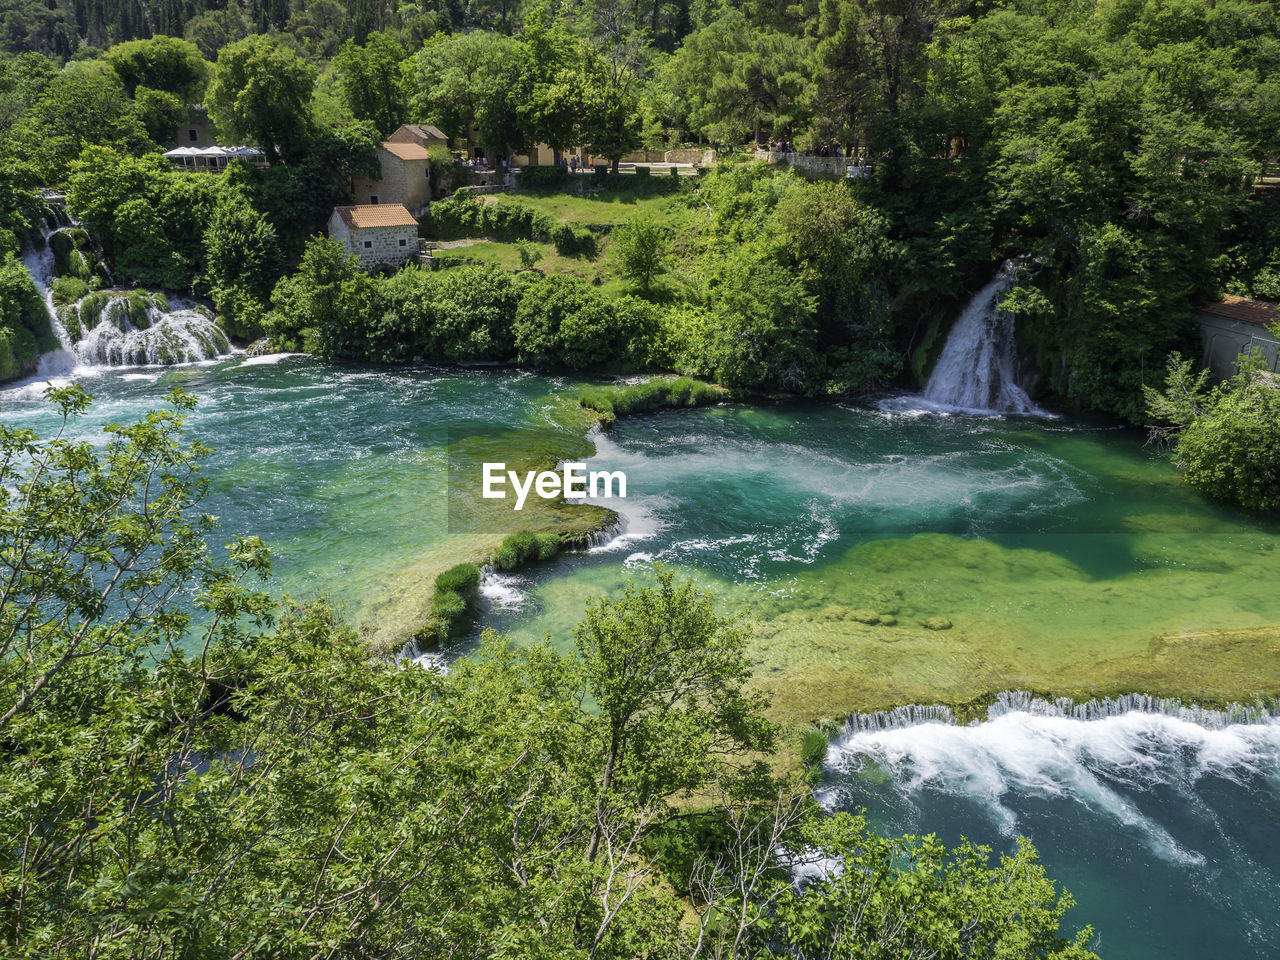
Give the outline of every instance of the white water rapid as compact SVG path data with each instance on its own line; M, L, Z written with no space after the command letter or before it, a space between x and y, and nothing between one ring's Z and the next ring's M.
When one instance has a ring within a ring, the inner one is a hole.
M1017 263L1008 260L991 281L976 294L953 326L924 390L924 401L939 409L1043 415L1018 382L1017 368L1018 364L1013 315L999 309L1000 298L1013 284Z
M53 301L54 253L49 240L66 227L46 230L41 246L24 250L22 258L45 303L60 348L41 355L35 377L41 380L72 375L78 367L185 363L214 358L232 351L227 337L209 314L193 305L166 302L163 298L150 297L144 302L130 302L140 296L137 291L111 290L90 294L74 304L58 308Z

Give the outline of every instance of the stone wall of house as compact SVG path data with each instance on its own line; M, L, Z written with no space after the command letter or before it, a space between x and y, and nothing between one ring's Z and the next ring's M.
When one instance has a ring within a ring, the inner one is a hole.
M1227 379L1237 372L1239 354L1246 350L1253 350L1263 353L1267 369L1273 372L1280 372L1280 342L1263 326L1200 311L1196 316L1204 347L1201 364L1210 370L1211 377L1216 381Z
M354 178L353 183L354 202L359 205L375 203L401 203L416 217L429 201L430 187L428 160L403 160L381 147L378 152L381 169L381 179Z
M349 252L354 252L351 243L351 236L349 228L335 209L328 220L327 228L329 237L339 243Z
M362 228L351 230L350 247L364 267L386 264L400 264L416 252L417 244L417 226L406 225Z

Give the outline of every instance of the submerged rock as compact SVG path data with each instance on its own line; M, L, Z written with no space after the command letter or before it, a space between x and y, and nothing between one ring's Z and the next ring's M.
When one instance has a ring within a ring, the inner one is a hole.
M919 621L920 625L927 629L937 631L948 630L952 628L953 624L949 619L942 617L931 617Z

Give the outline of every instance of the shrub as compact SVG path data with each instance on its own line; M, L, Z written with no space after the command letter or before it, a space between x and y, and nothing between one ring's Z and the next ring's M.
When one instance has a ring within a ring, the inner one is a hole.
M555 228L551 235L551 239L555 246L558 253L563 256L583 256L590 259L595 257L597 250L596 236L589 229L575 227L565 224Z
M83 280L78 277L60 276L53 280L51 286L53 300L55 304L64 306L74 303L81 298L87 295L90 291L89 285Z
M583 369L602 364L616 353L615 318L609 302L583 278L559 274L540 278L525 287L516 313L515 342L519 361L537 368L566 367L572 369Z
M634 169L635 176L641 178L646 178L650 176L651 172L650 168L646 166L636 166Z
M654 282L667 268L671 250L670 232L647 217L638 216L632 218L613 232L611 247L616 256L620 272L646 295L650 292Z
M527 530L507 536L491 558L491 564L496 570L503 571L515 570L532 562L553 559L561 550L561 541L559 535L554 533L535 534Z
M540 165L521 168L518 174L517 181L521 189L537 189L562 186L568 183L571 175L567 167L552 165Z
M1207 372L1193 373L1192 364L1175 353L1170 359L1164 394L1144 386L1148 412L1155 418L1175 425L1154 434L1174 433L1174 456L1188 483L1206 495L1260 511L1280 512L1280 382L1263 370L1260 354L1242 354L1239 374L1212 389L1207 386Z

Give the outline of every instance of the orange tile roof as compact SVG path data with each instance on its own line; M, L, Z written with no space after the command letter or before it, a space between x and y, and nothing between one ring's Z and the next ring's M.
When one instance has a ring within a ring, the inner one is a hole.
M354 229L393 226L417 226L417 221L402 204L370 204L372 205L341 206L334 208L347 227Z
M1236 320L1266 326L1280 321L1280 307L1270 303L1227 294L1221 300L1201 307L1201 312Z
M403 160L429 160L429 154L425 147L416 143L385 142L381 144L382 148Z

